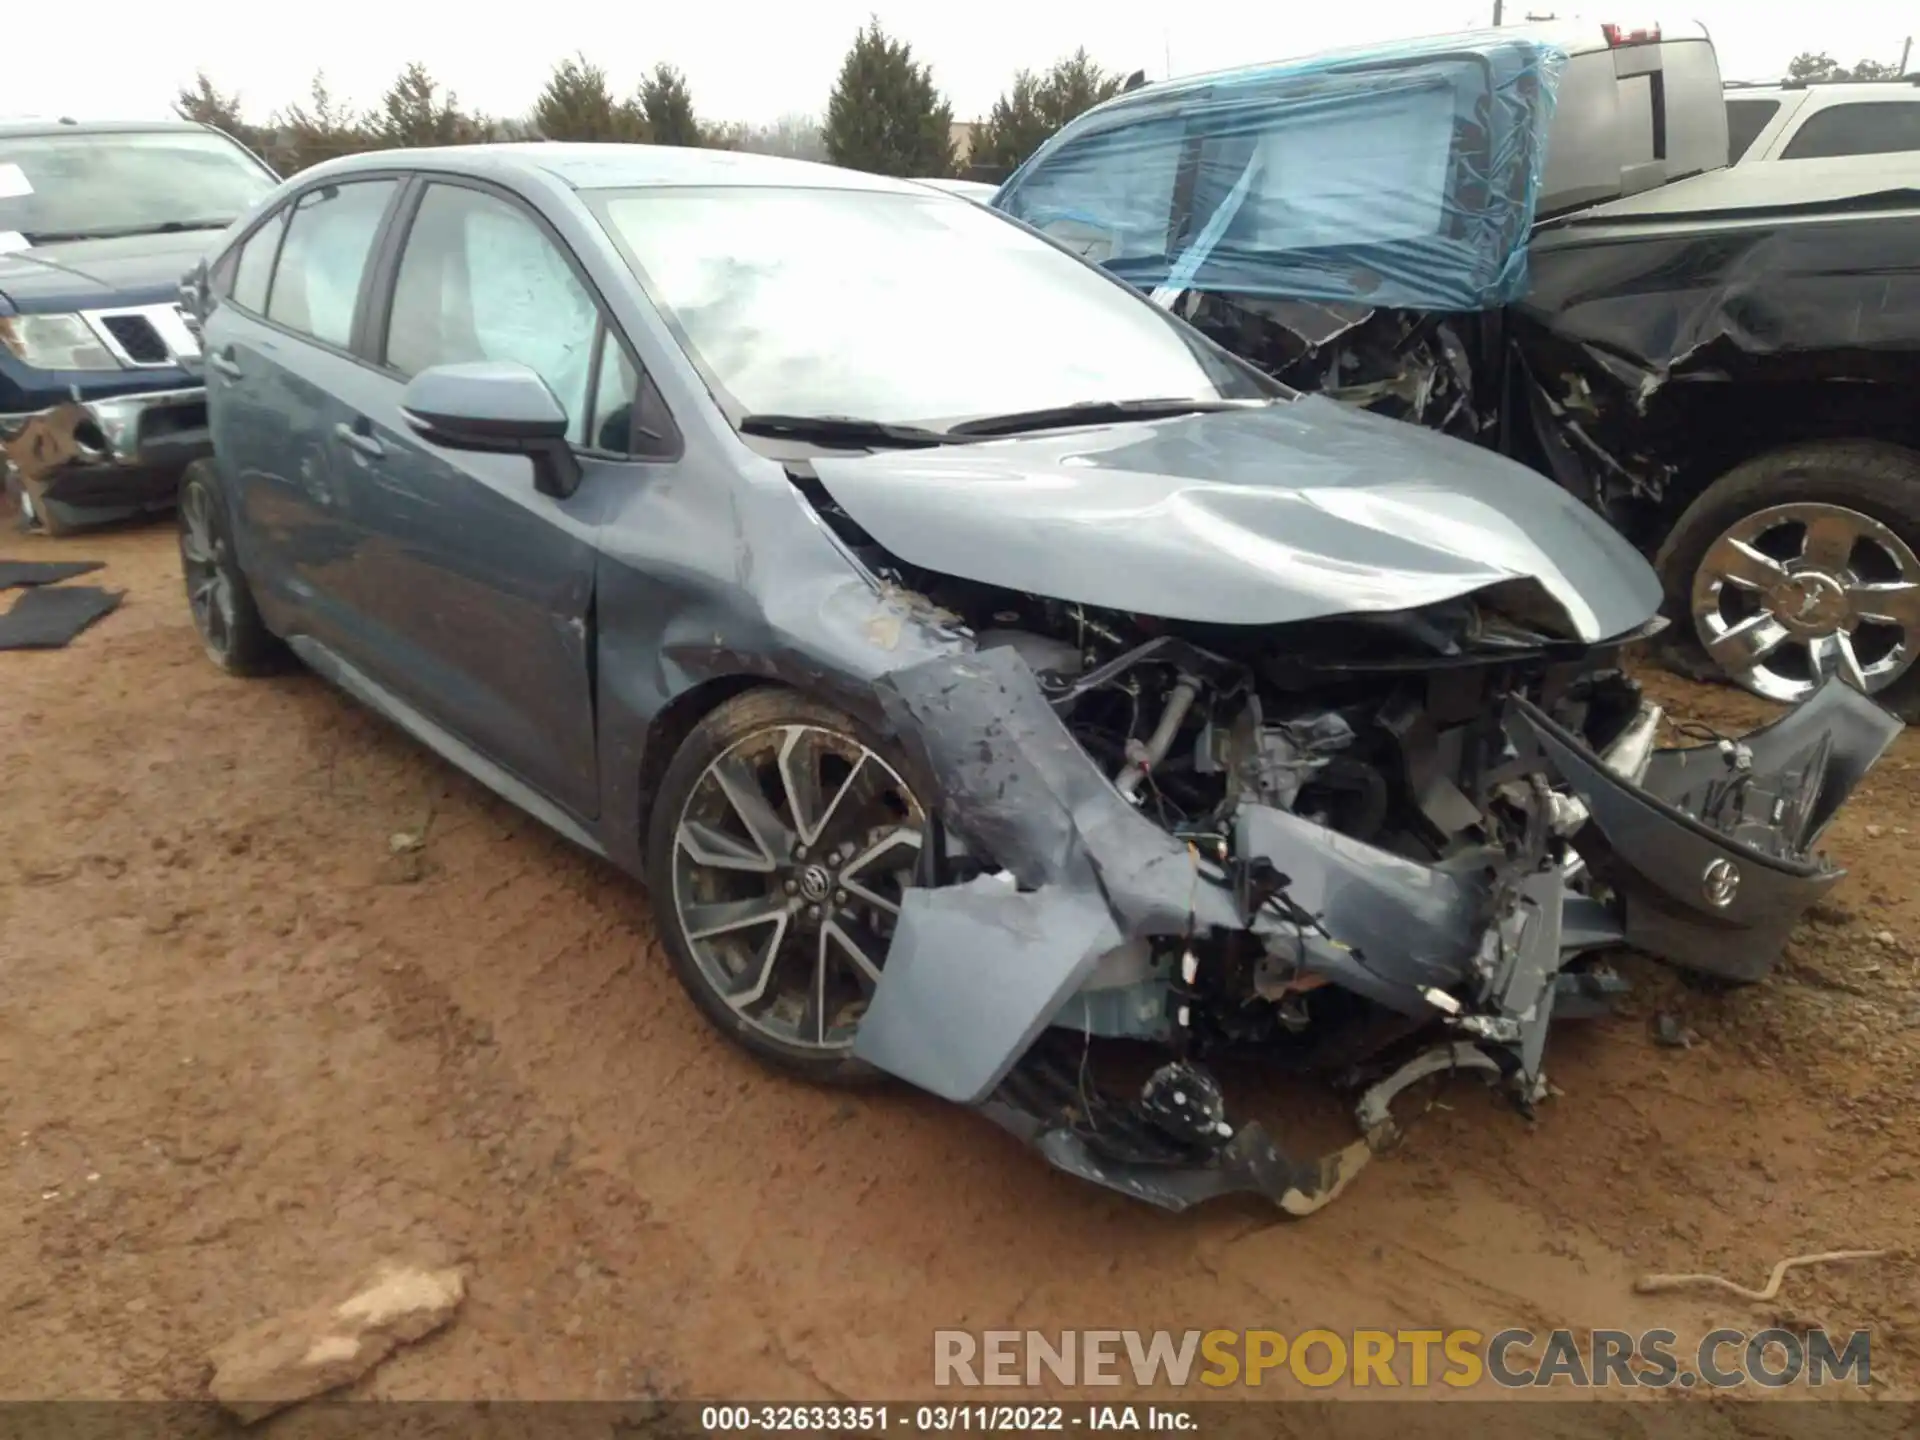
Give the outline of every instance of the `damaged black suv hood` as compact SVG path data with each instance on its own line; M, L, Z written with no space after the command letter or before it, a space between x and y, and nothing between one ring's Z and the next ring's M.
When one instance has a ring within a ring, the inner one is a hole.
M1616 638L1649 620L1661 604L1658 582L1643 558L1601 518L1551 482L1516 463L1441 436L1313 397L1271 406L1044 434L977 445L818 459L813 468L833 500L880 544L908 564L960 578L1087 605L1198 623L1269 625L1357 613L1399 611L1452 599L1504 581L1532 578L1562 607L1580 641Z

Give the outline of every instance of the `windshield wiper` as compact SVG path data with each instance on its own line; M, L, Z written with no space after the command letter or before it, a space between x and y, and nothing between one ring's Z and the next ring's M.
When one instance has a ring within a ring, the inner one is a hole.
M1243 400L1166 397L1117 401L1094 401L974 418L950 426L950 435L974 437L1009 435L1042 429L1140 419L1163 418L1187 414L1246 408L1270 403L1265 399Z
M906 424L898 424L851 416L827 415L816 416L765 413L745 415L738 423L739 432L749 435L866 448L922 448L952 443L961 438L949 432Z
M104 239L114 239L159 234L224 229L231 223L231 219L204 219L200 220L169 221L153 224L105 229L31 232L25 237L34 245Z

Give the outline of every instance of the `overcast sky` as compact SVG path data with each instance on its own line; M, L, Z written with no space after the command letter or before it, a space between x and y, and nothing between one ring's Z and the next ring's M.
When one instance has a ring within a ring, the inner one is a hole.
M6 8L0 115L74 115L89 118L150 118L164 115L176 89L202 68L257 119L304 95L315 69L323 69L335 93L363 106L373 103L403 64L418 58L468 106L496 115L524 115L554 62L578 50L605 68L623 93L659 60L676 64L688 75L697 108L706 118L766 121L788 112L820 112L846 47L871 12L930 65L961 119L982 115L1019 66L1040 68L1079 44L1114 71L1142 68L1154 79L1363 43L1487 24L1493 7L1450 0L1357 0L1184 7L1153 0L754 0L731 4L609 4L602 0L488 0L460 6L365 0L263 6L254 0L193 0L173 9L142 0L95 0L78 19L61 4L23 0ZM1801 49L1825 50L1846 66L1864 57L1897 64L1905 35L1920 30L1920 0L1684 0L1663 15L1657 0L1625 0L1624 7L1561 7L1559 15L1628 22L1692 17L1710 27L1726 78L1774 79ZM1542 0L1509 0L1507 18L1553 8Z

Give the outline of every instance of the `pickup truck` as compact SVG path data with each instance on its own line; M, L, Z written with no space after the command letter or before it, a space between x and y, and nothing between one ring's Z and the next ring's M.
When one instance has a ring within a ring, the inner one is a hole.
M210 451L198 342L178 302L181 278L216 234L278 182L269 168L231 138L206 126L183 122L85 123L54 121L0 121L0 471L25 523L55 533L170 506L184 466Z
M1689 674L1727 678L1776 701L1798 702L1834 674L1912 719L1920 715L1920 168L1911 156L1881 155L1730 167L1727 110L1715 52L1705 32L1561 24L1465 33L1151 85L1084 112L1016 169L991 204L1107 267L1284 383L1454 434L1524 460L1591 503L1656 560L1667 594L1663 658Z

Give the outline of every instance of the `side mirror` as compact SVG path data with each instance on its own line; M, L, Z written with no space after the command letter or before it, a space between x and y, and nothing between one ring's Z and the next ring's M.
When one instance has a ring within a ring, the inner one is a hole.
M450 449L527 455L533 463L535 488L541 493L563 498L575 492L582 478L578 461L566 439L568 416L539 374L521 363L489 361L434 366L414 376L403 393L401 407L408 424L428 442Z

